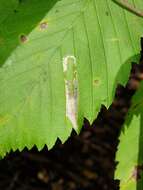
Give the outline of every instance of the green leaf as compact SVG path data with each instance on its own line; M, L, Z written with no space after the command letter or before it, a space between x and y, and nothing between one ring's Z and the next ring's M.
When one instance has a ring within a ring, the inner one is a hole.
M132 105L132 106L128 115L126 119L125 127L120 137L120 142L116 158L119 162L116 173L116 178L120 179L121 181L121 190L142 190L143 188L143 102L143 83L142 83L140 88L133 98ZM138 172L138 177L137 175Z
M120 7L111 0L50 0L6 0L8 1L1 0L0 3L0 98L0 155L4 155L12 149L17 149L21 150L26 146L30 149L35 143L40 150L46 143L50 149L53 145L58 137L64 142L70 134L73 125L78 132L82 125L84 116L92 122L95 118L102 104L109 106L112 101L117 83L125 84L128 78L130 66L130 60L134 61L139 51L139 40L143 33L143 19ZM143 5L142 0L135 0L135 5L139 7Z

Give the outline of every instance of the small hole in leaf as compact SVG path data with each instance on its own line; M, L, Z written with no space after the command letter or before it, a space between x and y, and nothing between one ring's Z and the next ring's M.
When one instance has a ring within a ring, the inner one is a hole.
M23 43L27 42L28 41L28 37L26 35L22 34L20 37L20 42Z
M43 30L47 29L48 25L48 23L47 22L44 22L40 23L40 29Z

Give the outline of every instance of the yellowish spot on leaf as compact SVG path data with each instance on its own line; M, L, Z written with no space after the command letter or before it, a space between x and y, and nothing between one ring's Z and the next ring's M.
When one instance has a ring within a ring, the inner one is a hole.
M10 119L10 115L8 115L2 116L1 114L0 119L0 126L5 125Z

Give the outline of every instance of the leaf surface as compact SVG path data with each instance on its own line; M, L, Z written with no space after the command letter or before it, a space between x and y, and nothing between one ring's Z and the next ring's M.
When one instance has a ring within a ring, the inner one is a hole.
M142 82L139 90L135 95L132 102L132 106L126 119L125 127L120 137L120 144L118 148L117 156L116 158L119 162L116 173L116 178L120 179L121 181L121 190L142 190L143 188L143 102L143 84Z
M72 127L75 127L78 132L81 127L85 116L91 123L96 116L102 104L109 106L112 101L117 83L125 84L128 78L130 66L130 60L134 61L139 51L139 40L143 33L143 19L120 7L111 0L51 0L23 0L19 1L15 0L2 0L0 3L0 97L0 155L4 156L8 151L17 149L21 150L26 146L30 149L35 143L40 151L45 143L50 149L53 145L58 137L64 142L70 134ZM134 0L135 5L139 7L143 5L142 0Z

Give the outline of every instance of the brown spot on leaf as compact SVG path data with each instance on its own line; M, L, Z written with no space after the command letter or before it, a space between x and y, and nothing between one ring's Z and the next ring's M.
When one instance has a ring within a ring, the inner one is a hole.
M100 80L99 79L95 79L93 82L94 86L99 86L100 84Z
M48 25L48 23L47 22L44 22L40 23L40 29L43 30L47 29Z
M22 34L20 37L20 42L23 43L27 42L28 41L28 37L26 35Z
M131 178L132 178L137 181L140 179L141 179L141 175L143 171L143 165L137 165L139 166L135 166L133 171L132 174Z

